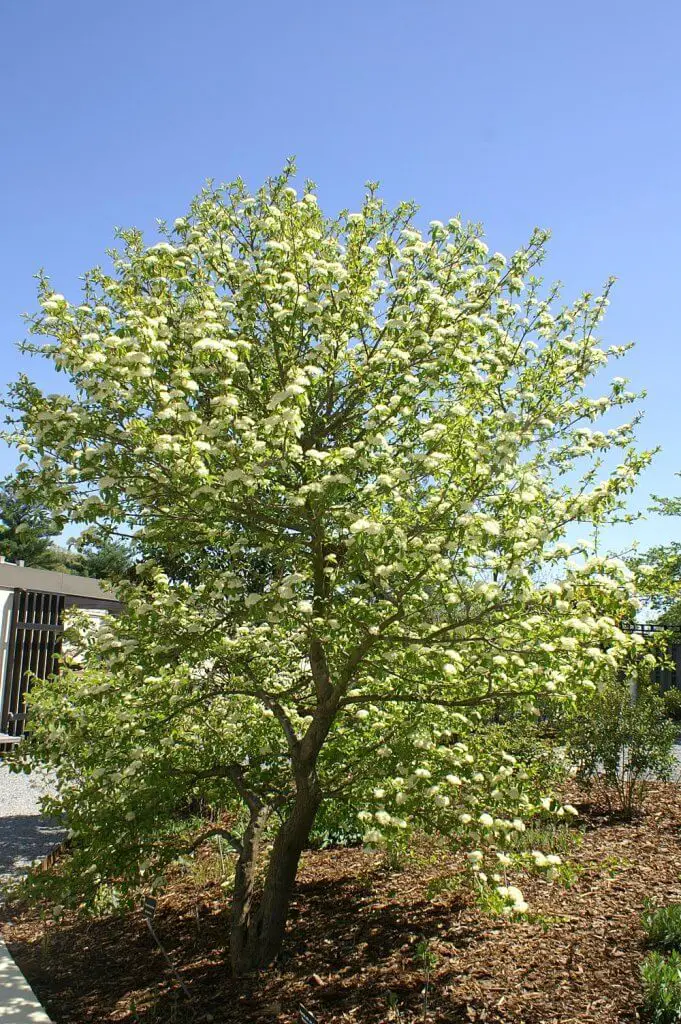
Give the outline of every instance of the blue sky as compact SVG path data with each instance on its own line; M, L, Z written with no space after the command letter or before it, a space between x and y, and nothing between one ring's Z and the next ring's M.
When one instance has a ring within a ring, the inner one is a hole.
M120 0L107 5L62 0L25 0L3 4L0 14L0 197L3 244L0 248L0 388L26 363L13 346L24 334L19 314L34 307L36 269L45 266L56 288L74 299L80 273L102 259L116 225L136 225L153 233L156 217L178 217L207 176L226 181L240 174L253 186L282 167L286 155L296 154L301 175L317 181L321 204L331 210L358 203L365 180L379 179L387 200L416 199L423 221L459 214L484 222L491 247L508 252L524 241L536 223L554 231L546 274L564 281L567 295L599 287L610 273L618 279L603 337L609 344L635 340L638 348L612 372L623 373L648 392L640 444L664 448L642 480L631 507L646 508L649 493L681 493L681 430L678 255L681 236L681 72L678 61L681 7L671 0L650 2L462 3L457 0L366 0L232 3L228 0ZM678 522L653 517L635 528L610 530L605 542L618 548L638 537L643 547L679 535ZM0 473L12 468L14 456L0 451ZM45 384L49 378L35 361L29 370Z

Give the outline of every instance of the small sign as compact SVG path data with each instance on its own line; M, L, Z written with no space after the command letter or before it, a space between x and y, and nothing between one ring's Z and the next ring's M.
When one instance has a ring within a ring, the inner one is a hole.
M143 912L146 919L150 921L153 920L155 913L157 904L157 900L152 897L146 897L143 906Z

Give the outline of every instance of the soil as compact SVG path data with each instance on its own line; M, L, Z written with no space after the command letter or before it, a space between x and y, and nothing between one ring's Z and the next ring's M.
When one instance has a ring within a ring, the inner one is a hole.
M513 921L484 912L471 891L457 880L462 862L433 848L420 850L401 870L389 870L382 855L355 848L306 852L303 860L284 953L275 967L253 981L233 982L225 955L227 940L226 899L208 852L192 871L177 874L158 903L153 925L189 994L185 994L156 946L141 912L88 920L68 917L55 924L42 908L8 905L2 911L2 933L12 953L55 1024L237 1024L290 1024L301 1021L334 1024L426 1021L435 1024L481 1021L507 1024L623 1024L639 1020L640 966L646 950L640 920L646 899L659 904L681 901L681 787L657 782L651 785L644 815L631 823L613 821L593 807L582 806L579 841L563 858L569 863L561 882L528 875L519 882L532 911L525 919Z

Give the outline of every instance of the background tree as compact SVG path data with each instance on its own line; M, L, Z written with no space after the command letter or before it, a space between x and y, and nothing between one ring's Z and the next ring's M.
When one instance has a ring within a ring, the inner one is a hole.
M128 543L94 535L89 531L72 542L71 563L73 572L88 577L115 582L128 578L134 571L133 563L134 555Z
M569 523L601 521L620 507L647 457L633 449L634 419L604 431L591 426L601 415L633 401L621 377L595 398L585 385L622 346L603 352L595 335L608 293L564 305L533 276L547 237L540 231L509 260L488 250L478 229L453 219L418 232L408 203L388 211L371 185L359 211L326 218L309 184L299 197L288 170L251 196L242 182L204 190L161 242L147 247L138 231L122 231L111 274L97 269L86 276L83 299L74 306L43 281L34 333L55 339L26 346L51 358L73 385L70 395L46 396L24 376L11 391L23 484L74 522L135 530L136 582L120 585L126 613L96 632L78 631L88 667L33 690L33 732L22 752L27 764L46 763L57 773L58 795L50 806L66 812L74 838L74 855L56 880L64 898L97 902L103 882L130 893L160 877L166 863L217 833L232 843L236 858L230 951L236 973L267 964L280 949L299 859L323 802L360 808L366 842L382 843L418 824L505 857L521 817L554 805L538 793L519 738L533 724L539 696L564 701L614 672L638 641L618 628L633 613L631 576L621 562L582 557L584 546L563 541ZM214 809L210 825L177 816L198 795ZM502 704L507 710L503 739L497 725ZM609 474L602 466L616 452L620 460Z
M35 493L28 497L18 494L16 481L7 477L0 484L0 552L7 561L15 563L22 560L30 567L48 569L63 569L67 562L66 553L56 547L53 540L61 531L61 527Z
M649 606L656 614L656 622L676 631L681 631L681 542L673 541L666 545L657 545L645 552L631 558L630 563L637 574L639 581L639 587ZM652 511L668 516L676 517L681 516L681 498L667 498L655 496Z
M22 489L18 480L7 478L0 485L0 554L4 555L7 561L15 563L21 560L29 567L72 573L100 579L117 581L130 575L133 570L133 553L128 544L101 536L90 531L60 547L53 539L62 532L63 524L41 501L35 491L29 495Z

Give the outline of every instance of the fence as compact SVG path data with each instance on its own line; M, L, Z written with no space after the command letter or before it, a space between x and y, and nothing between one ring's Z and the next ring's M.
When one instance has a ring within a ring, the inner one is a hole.
M13 737L23 735L30 712L25 701L33 678L48 678L57 670L63 629L64 611L74 604L94 615L110 612L116 613L121 607L114 595L104 591L97 580L63 573L34 569L0 560L0 732Z
M25 725L25 697L33 677L45 679L55 671L61 645L62 621L65 599L63 594L15 589L7 645L7 655L5 667L4 693L0 718L0 731L10 735L22 735Z
M670 638L668 646L668 655L671 666L658 666L653 669L652 677L662 693L670 689L681 688L681 637L678 632L657 624L644 623L630 626L627 630L647 636L662 632L670 632Z
M669 656L672 663L671 667L656 667L653 671L653 678L661 692L676 688L681 689L681 642L671 642L669 649Z

